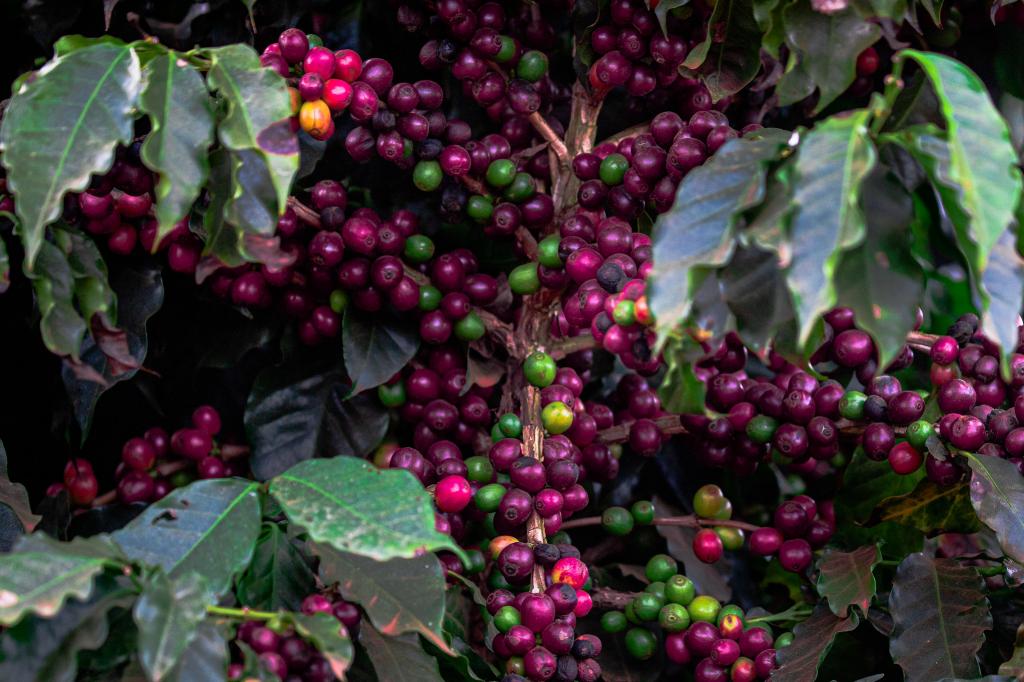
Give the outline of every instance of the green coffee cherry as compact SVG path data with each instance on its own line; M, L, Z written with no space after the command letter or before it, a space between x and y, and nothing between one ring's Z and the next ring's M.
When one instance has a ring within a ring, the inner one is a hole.
M632 531L634 524L633 518L629 511L622 507L613 506L605 509L602 515L602 526L608 533L618 536L623 536L628 534Z
M519 266L512 270L508 278L509 285L512 292L519 295L530 295L536 293L540 288L540 283L537 269L539 265L535 262L531 262Z
M422 191L429 192L436 190L440 185L443 179L444 174L439 163L434 160L421 160L415 166L413 172L413 182L416 187Z
M532 385L538 388L545 388L553 383L557 372L557 366L553 358L543 351L535 351L528 356L524 362L523 369L526 380Z

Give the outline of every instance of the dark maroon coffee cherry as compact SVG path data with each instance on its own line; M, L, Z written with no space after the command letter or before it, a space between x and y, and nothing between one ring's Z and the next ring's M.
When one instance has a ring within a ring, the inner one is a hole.
M863 436L863 445L865 453L869 458L876 461L880 461L887 458L890 451L895 444L895 434L891 426L881 423L871 423L865 429Z
M497 515L508 527L513 528L525 523L533 509L533 500L529 493L517 488L513 488L504 495L499 505Z
M959 353L959 347L956 340L949 336L941 336L934 342L930 351L930 356L932 361L940 365L949 365L956 361Z
M813 558L813 553L810 545L806 540L800 539L791 539L782 543L778 554L780 563L785 570L796 573L802 572L810 565Z
M925 405L924 400L916 391L902 391L889 400L888 409L889 420L893 423L899 425L906 425L920 418L924 411Z
M835 360L841 366L851 368L861 365L871 359L874 352L874 345L870 336L865 332L855 329L849 329L839 334L834 340L832 353Z
M155 491L155 483L152 477L146 472L135 470L130 470L117 483L117 492L118 500L124 504L130 504L136 502L147 502L152 499Z
M785 456L796 459L802 457L807 451L809 447L809 440L806 430L802 427L798 425L786 423L779 426L774 433L772 440L772 444L775 449Z
M801 537L810 524L811 519L808 515L804 507L796 502L790 501L778 506L774 515L774 526L779 530L787 537Z
M546 476L543 464L539 460L524 456L517 459L512 465L509 472L512 484L530 493L537 493L543 490L546 484Z
M986 431L983 422L973 415L964 415L957 418L949 427L949 438L954 447L971 452L977 451L986 440Z
M750 551L756 555L765 556L773 556L779 549L783 541L782 533L777 529L769 527L764 527L753 531L750 537L749 544Z
M938 394L938 404L943 413L966 413L976 404L977 395L973 386L964 379L954 379L947 382L940 387Z
M512 584L521 584L529 580L533 570L534 564L533 552L527 544L517 542L506 546L499 555L497 561L497 568L508 582Z

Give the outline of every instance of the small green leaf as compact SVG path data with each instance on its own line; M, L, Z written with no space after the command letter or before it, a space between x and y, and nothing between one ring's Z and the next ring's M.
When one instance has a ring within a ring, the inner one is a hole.
M444 652L452 653L442 634L441 627L445 609L445 577L440 563L434 555L428 554L410 559L396 559L380 562L354 554L338 551L327 545L314 545L314 551L320 558L320 577L325 584L337 583L344 597L363 606L374 627L386 635L393 636L408 632L417 632Z
M60 217L65 193L87 189L91 173L103 173L112 166L116 145L130 143L133 131L133 114L143 83L138 55L128 45L108 43L87 46L51 60L10 99L0 127L0 150L9 188L15 198L15 209L19 219L19 232L25 247L26 270L33 270L45 237L45 227Z
M799 58L801 74L805 74L821 94L814 111L820 112L831 103L853 83L856 77L856 63L858 55L881 38L881 30L876 24L863 17L852 7L848 7L839 12L825 14L814 10L809 2L795 2L789 4L784 11L784 19L787 43ZM794 100L780 98L781 104L791 104ZM780 81L779 89L785 91L787 87ZM792 76L788 74L783 81Z
M314 541L331 545L336 549L380 560L402 557L411 558L428 551L447 548L464 557L452 538L435 530L434 512L430 496L410 472L398 469L381 470L366 461L352 457L338 457L302 462L270 481L270 491L291 522L303 527Z
M773 58L779 59L779 49L785 39L785 25L783 19L783 13L787 4L793 0L753 0L753 11L755 19L762 33L761 46Z
M968 463L972 471L970 486L971 502L979 519L995 532L1001 546L1008 556L1019 562L1024 562L1024 481L1014 463L1000 458L967 453Z
M947 532L968 534L976 532L980 529L979 521L972 507L968 487L965 483L951 486L941 486L927 479L921 479L914 491L882 500L871 517L870 524L891 521L917 529L929 536Z
M411 634L387 637L383 636L371 627L363 627L360 632L360 642L365 649L371 660L378 679L390 682L442 682L436 659L426 653L415 635Z
M309 559L304 555L301 543L284 532L278 524L264 522L252 560L238 581L237 592L240 602L257 610L299 609L303 598L312 592L315 586L315 575L309 564Z
M290 127L290 99L285 80L271 70L262 68L258 56L251 47L241 44L233 44L222 47L205 50L212 63L207 80L208 86L219 94L227 104L227 113L218 127L218 137L224 147L234 152L246 150L255 152L260 156L268 172L278 214L285 210L288 193L294 176L298 169L299 149L297 137ZM243 227L260 232L272 232L275 225L251 224Z
M755 17L754 0L721 0L715 3L713 12L708 22L708 32L703 42L693 48L682 65L699 73L714 101L735 94L754 79L761 67L760 52L762 32Z
M82 342L87 332L86 323L74 306L74 278L65 254L51 242L43 241L37 247L36 267L33 271L25 267L24 272L32 281L40 316L40 329L45 346L52 352L63 357L69 357L77 361Z
M658 394L666 410L682 414L702 414L705 409L706 384L695 375L693 368L694 361L702 355L702 349L690 340L670 340L662 353L667 360L668 366L664 379L658 389Z
M890 642L890 652L894 661L902 667L908 682L927 682L948 678L976 678L980 672L976 655L985 639L984 632L992 628L992 619L984 592L984 581L973 567L965 566L955 559L937 559L922 553L915 553L906 557L898 567L889 600L894 627Z
M201 75L186 61L172 51L149 60L145 67L146 86L141 95L140 109L150 117L152 129L141 147L140 155L144 164L160 176L155 188L156 202L154 212L158 222L156 245L190 210L207 178L208 173L207 150L213 140L214 122L210 98Z
M849 552L828 549L817 564L819 574L816 586L819 594L828 601L829 606L834 614L842 618L846 617L850 606L855 605L859 607L862 614L866 615L872 599L876 592L876 583L872 569L882 560L877 545L868 545Z
M351 664L354 654L352 642L344 631L344 625L340 624L338 620L329 614L321 613L310 615L298 613L288 613L286 620L294 626L296 634L311 643L328 662L337 679L344 679L346 671Z
M875 165L876 152L867 132L868 110L859 110L842 117L830 117L803 136L796 161L793 200L795 207L790 226L789 244L791 259L787 275L799 323L799 344L806 344L819 316L835 303L834 271L841 251L854 247L863 240L865 228L864 217L859 204L861 184Z
M345 367L352 383L352 395L356 394L384 383L409 362L420 347L419 331L408 324L402 324L389 317L377 315L369 319L365 316L354 314L349 310L344 314L343 327L343 348Z
M208 588L203 577L196 573L188 573L174 580L159 572L155 577L148 581L133 609L134 620L138 628L138 653L140 662L150 680L157 681L167 679L171 671L180 661L195 637L199 634L198 627L206 613Z
M854 630L860 622L855 612L844 618L838 618L823 601L818 603L810 617L793 628L794 641L791 645L781 648L777 653L779 668L772 672L772 682L812 682L816 679L818 670L832 646L836 635Z
M760 203L764 196L766 166L779 156L789 134L781 130L767 129L763 137L740 138L730 141L705 163L688 174L679 185L676 202L671 210L659 217L655 227L653 248L655 265L649 298L652 310L656 314L661 335L689 315L692 304L694 268L705 265L716 266L727 262L734 245L733 232L742 212Z
M108 565L112 565L119 553L106 536L85 539L77 538L69 543L59 542L41 533L22 537L11 553L0 555L0 625L9 626L19 622L25 614L34 613L44 618L51 618L60 611L70 597L85 600L91 594L95 580Z
M206 578L212 595L221 595L228 589L235 575L249 563L259 533L260 523L260 507L256 483L235 479L202 480L174 491L149 507L124 528L111 535L128 557L149 565L159 567L171 577L177 577L196 571Z

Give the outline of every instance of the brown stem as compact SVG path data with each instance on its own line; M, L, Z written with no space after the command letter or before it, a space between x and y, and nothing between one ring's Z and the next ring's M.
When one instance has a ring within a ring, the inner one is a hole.
M597 587L590 593L594 606L600 609L615 610L622 610L638 596L638 593L622 592L606 587Z
M582 85L578 81L574 86L569 124L566 133L566 143L570 160L582 152L588 152L593 149L597 128L597 120L604 100L593 100ZM560 216L575 203L579 182L570 169L564 168L553 185L552 197L555 205L556 215Z
M564 142L554 131L538 112L534 112L529 115L528 120L534 128L551 146L561 165L567 166L569 162L568 150Z
M647 122L635 125L621 131L599 142L597 146L604 144L617 144L623 140L632 137L648 132L650 128L650 122Z
M426 275L414 269L407 264L403 263L403 271L406 277L408 277L414 281L418 286L425 286L430 284L430 278Z
M553 342L549 345L548 352L553 358L557 360L577 351L598 348L600 345L590 333L585 333Z
M631 423L624 423L599 431L597 435L597 440L606 443L613 443L624 442L628 440ZM688 432L681 423L679 415L670 415L652 420L659 427L664 435L670 435L684 433Z
M531 260L536 260L538 245L536 239L530 231L525 226L521 226L516 229L515 236L520 243L526 256Z
M321 229L322 226L319 215L315 210L310 207L305 205L294 196L289 196L287 202L288 207L293 211L300 220L317 229Z
M489 196L490 192L486 188L483 183L476 179L465 175L458 176L459 181L468 189L475 194L485 196Z
M533 386L526 386L522 395L523 429L523 451L525 455L539 461L543 461L543 427L541 423L541 403L540 390ZM538 512L534 510L527 521L527 541L534 545L546 543L546 535L543 521ZM538 563L534 569L531 588L533 592L541 592L545 589L544 568Z
M736 528L748 531L758 530L760 526L737 520L720 520L701 518L695 515L655 518L651 525L660 526L672 526L696 528L707 527L716 527L720 526ZM561 527L562 530L581 527L596 526L601 525L602 521L601 516L593 516L572 519L563 523Z
M493 313L478 308L476 311L489 335L498 343L504 347L508 348L512 345L514 331L512 326L496 317Z

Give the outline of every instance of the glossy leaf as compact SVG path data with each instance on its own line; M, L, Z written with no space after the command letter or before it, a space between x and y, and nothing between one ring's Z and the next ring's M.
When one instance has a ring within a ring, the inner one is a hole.
M766 165L778 157L789 134L768 128L763 137L738 138L727 143L705 163L688 174L679 185L676 202L671 210L659 217L655 227L653 248L655 265L649 298L662 334L688 315L692 304L693 268L703 265L721 265L727 261L733 249L733 233L742 212L758 204L764 195Z
M819 574L816 585L818 593L827 600L830 608L835 615L842 618L846 617L850 606L858 606L862 614L866 614L877 589L873 571L874 567L882 559L876 545L868 545L849 552L834 550L826 551L817 564Z
M43 341L47 348L55 354L77 360L82 342L87 332L87 325L74 305L74 278L66 256L59 248L50 242L42 242L37 248L36 270L25 270L25 274L32 280L40 317L40 329Z
M156 681L167 679L171 671L179 662L198 633L198 627L206 614L208 588L203 577L196 573L187 573L173 580L161 572L146 583L141 596L134 605L133 616L138 629L138 653L140 662L149 679Z
M22 528L22 532L27 531L31 532L39 522L42 517L33 513L27 489L21 484L10 480L8 472L7 455L4 443L0 439L0 504L6 505L17 517Z
M995 532L1001 546L1007 555L1019 562L1024 562L1024 482L1014 463L1000 458L973 454L967 454L968 460L972 473L970 484L970 499L978 518Z
M420 347L420 336L416 328L385 316L377 315L369 317L353 313L349 309L344 316L342 333L345 368L352 383L352 395L357 394L385 383L408 363Z
M834 275L840 252L858 245L864 239L865 221L859 204L861 184L875 164L876 152L867 134L868 110L858 110L843 118L833 117L825 120L803 136L796 161L793 200L795 208L790 224L789 245L791 256L787 277L799 323L799 344L806 343L819 316L835 303Z
M127 526L111 536L130 558L161 569L173 578L195 571L206 578L212 595L221 595L227 590L236 574L250 561L260 528L260 508L256 483L235 479L214 479L200 481L174 491L148 508Z
M728 264L720 270L718 275L725 302L736 321L736 330L745 342L755 349L764 348L778 331L794 319L794 313L783 270L777 253L755 247L738 246Z
M166 679L176 682L221 682L226 678L229 659L228 642L224 632L211 622L205 621L198 625L195 635L176 666L170 672Z
M901 58L914 60L925 73L938 100L945 127L944 137L918 136L917 150L937 189L956 230L958 246L963 253L975 278L979 278L987 265L989 254L1011 222L1022 191L1021 178L1008 129L980 79L964 65L947 56L904 49Z
M835 615L824 602L819 602L811 616L793 628L794 639L792 644L779 650L777 656L779 668L772 673L771 679L775 682L814 682L819 668L832 646L836 635L854 630L860 621L854 612L844 619Z
M129 589L118 585L112 577L102 576L97 582L91 597L85 601L71 600L53 617L30 616L0 634L0 678L6 682L73 682L76 678L78 652L99 648L108 637L108 614L113 608L130 606L134 596Z
M9 626L18 622L27 614L35 613L44 618L51 618L60 611L68 599L86 600L92 592L94 583L107 566L113 565L119 551L103 536L87 539L77 539L70 543L61 543L42 533L25 536L18 542L13 552L0 556L0 625Z
M393 559L382 562L346 552L341 552L322 544L313 548L320 559L320 577L325 584L337 583L345 598L362 606L376 629L389 637L409 632L418 633L440 649L451 653L442 633L442 620L445 613L445 578L441 564L433 554L407 559Z
M315 575L302 549L302 544L287 534L278 524L264 522L251 562L238 581L237 592L240 602L252 608L262 610L299 610L303 598L312 592L315 586Z
M256 53L248 45L234 44L205 50L212 63L207 79L208 86L219 94L227 103L227 112L218 128L218 138L224 147L234 152L254 152L262 162L266 169L267 187L259 186L259 191L269 190L269 196L260 196L262 201L276 200L277 213L284 212L290 186L298 169L299 149L297 137L290 127L290 100L285 81L271 70L262 68ZM262 177L263 170L240 169L243 160L256 161L250 154L237 160L234 175L236 187L251 189L255 178ZM266 234L273 233L277 221L264 221L240 224L248 230ZM246 213L251 218L256 214Z
M913 209L910 197L903 188L880 172L875 172L865 181L861 201L866 222L864 242L840 255L834 275L838 303L853 309L859 327L870 333L878 348L880 365L886 367L905 347L907 333L914 329L918 304L923 303L925 284L923 271L906 249L906 225L911 221Z
M885 499L881 501L871 519L871 523L891 521L915 528L930 536L945 532L970 534L980 530L980 524L971 504L968 485L962 483L951 486L941 486L927 479L922 479L914 490L905 494Z
M698 378L694 372L693 362L703 354L702 348L684 340L670 340L663 352L668 366L664 379L658 388L658 394L666 410L682 414L702 414L705 408L706 383Z
M861 52L879 40L882 30L853 8L848 7L838 12L825 14L815 10L806 2L789 3L783 14L787 44L799 55L801 73L805 74L820 94L814 111L821 111L847 90L856 78L856 60ZM786 98L779 98L782 104L794 103ZM786 86L780 82L779 89L784 91ZM794 77L787 73L783 79Z
M334 364L305 364L296 358L281 365L265 370L257 377L247 401L245 416L246 431L253 451L251 465L257 479L265 480L282 473L297 463L321 456L349 455L360 456L367 454L385 437L389 422L388 413L374 396L364 395L345 401L350 389L341 369Z
M947 678L974 678L980 674L976 655L984 640L984 633L993 626L988 603L983 591L984 581L973 567L965 566L955 559L935 559L920 552L906 557L898 567L889 600L894 626L889 645L893 660L902 667L908 682L929 681Z
M10 99L0 127L0 150L7 173L8 188L16 198L15 209L19 219L19 232L25 248L27 270L33 269L45 237L45 228L61 215L64 193L84 190L88 185L91 173L107 171L112 166L116 145L130 143L133 132L133 115L142 85L142 75L138 56L128 45L108 43L87 46L51 60Z
M352 643L345 631L345 626L330 614L320 613L309 615L298 613L288 613L286 621L292 624L297 634L313 645L316 649L328 662L337 679L344 679L346 671L351 664L354 654Z
M156 200L154 211L158 223L157 244L190 210L206 180L208 173L207 149L213 141L214 121L210 98L200 73L183 58L172 51L153 57L145 65L144 73L146 84L140 99L140 109L150 117L152 129L141 146L140 157L144 164L160 176L154 188Z
M708 22L708 33L703 42L693 48L683 63L684 67L696 70L700 75L714 101L735 94L754 79L761 67L760 52L761 30L755 17L753 0L723 0L715 3L713 12Z
M336 549L354 553L378 560L401 557L410 558L432 550L449 549L463 555L450 537L435 530L433 505L429 494L409 471L398 469L380 470L364 460L346 456L339 457L302 462L270 481L270 491L291 522L304 528L312 540L330 545Z
M437 661L423 650L417 637L412 634L388 637L382 635L371 627L363 627L360 632L360 642L365 649L371 660L378 679L396 682L441 682L442 678L438 669Z
M982 315L982 327L985 333L999 343L1002 349L1006 349L1004 359L1015 349L1018 343L1017 319L1024 306L1024 261L1016 247L1016 236L1012 230L1007 230L1000 237L990 256L988 265L982 275L981 283L989 296L988 305Z

